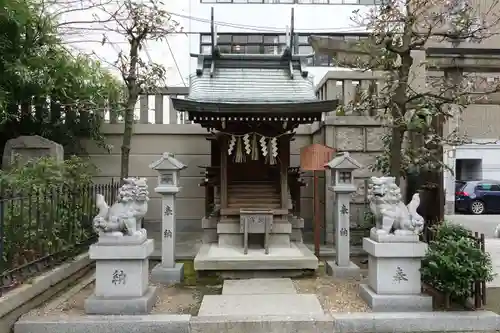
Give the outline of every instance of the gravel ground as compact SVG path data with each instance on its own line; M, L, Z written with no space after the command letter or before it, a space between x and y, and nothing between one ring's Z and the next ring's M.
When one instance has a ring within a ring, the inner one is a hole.
M347 279L339 279L328 276L324 273L324 268L320 267L316 276L307 278L295 279L293 282L298 293L305 294L316 294L326 314L331 314L341 312L368 312L371 310L367 305L359 296L359 287L360 281L363 277Z
M348 312L365 312L370 310L358 295L359 279L335 279L326 275L321 266L316 276L296 279L292 280L298 293L312 293L317 295L325 313ZM198 281L197 285L192 277L183 285L173 285L169 287L158 285L158 296L156 304L151 314L160 314L164 313L197 315L203 296L208 294L213 295L221 294L222 284L214 282L205 284ZM26 314L30 316L84 316L84 300L91 295L94 289L94 283L90 283L78 292L70 292L69 297L63 296L48 302Z

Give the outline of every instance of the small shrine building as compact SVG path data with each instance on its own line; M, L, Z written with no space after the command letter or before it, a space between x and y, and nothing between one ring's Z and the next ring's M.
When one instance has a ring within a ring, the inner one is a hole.
M300 215L300 187L304 185L301 181L298 167L290 168L290 143L293 139L295 129L300 125L320 121L323 113L333 111L337 106L338 100L319 101L315 95L313 83L304 66L307 55L295 55L289 46L282 55L232 54L221 54L215 44L212 54L191 55L198 58L198 68L191 78L189 95L184 99L172 99L175 110L187 112L189 119L207 129L211 146L211 164L205 167L205 178L201 185L205 187L205 215L201 221L204 232L202 246L195 258L194 265L196 271L279 270L315 270L318 266L318 259L302 242L302 230L304 222Z

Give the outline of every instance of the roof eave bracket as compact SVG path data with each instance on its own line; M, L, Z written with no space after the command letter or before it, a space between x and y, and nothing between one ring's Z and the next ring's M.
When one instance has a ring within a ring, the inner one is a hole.
M292 80L294 78L293 69L293 60L291 48L289 46L285 47L285 48L281 57L282 60L288 62L289 71L289 75Z
M210 77L213 78L215 73L215 59L212 59L211 62L210 73Z
M203 72L204 64L204 56L200 55L198 57L197 65L196 74L198 77L202 76Z
M212 50L212 54L210 68L210 77L213 78L215 74L215 64L216 60L220 58L221 55L220 48L215 44Z
M308 76L308 71L306 69L306 63L305 58L301 58L299 62L299 69L303 78L307 78Z

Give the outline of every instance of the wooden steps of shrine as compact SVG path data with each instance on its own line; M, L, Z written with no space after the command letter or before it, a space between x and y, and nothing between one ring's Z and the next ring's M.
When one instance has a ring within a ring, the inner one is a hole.
M253 209L275 209L281 207L281 198L280 194L277 190L275 182L265 181L234 181L228 184L228 208L235 209L242 209L246 208Z
M252 204L246 203L237 203L233 204L229 203L227 208L236 209L273 209L280 208L281 204L279 203L274 204L270 203L256 203Z
M240 216L229 216L225 217L221 217L218 223L225 224L230 224L234 223L235 224L239 224L240 222ZM273 218L273 224L276 223L280 224L281 223L287 223L289 222L288 218L284 217L277 217Z
M232 188L228 189L227 193L242 194L257 194L255 193L262 194L275 195L279 195L279 192L274 189L264 188Z
M255 194L253 195L247 194L243 195L237 195L229 196L227 199L229 203L234 203L244 201L249 203L256 202L260 202L264 201L265 202L280 203L282 198L278 195L273 195L265 194L266 195Z
M265 198L280 198L280 194L278 193L271 193L264 191L261 192L255 191L239 192L233 191L229 191L228 194L236 195L239 198L246 198L251 199L256 197ZM228 199L231 199L231 196L228 196Z
M277 186L271 185L249 185L247 184L243 185L244 184L237 186L236 185L228 186L229 191L234 190L238 191L247 190L255 190L253 191L260 190L269 191L273 192L277 192L278 190Z

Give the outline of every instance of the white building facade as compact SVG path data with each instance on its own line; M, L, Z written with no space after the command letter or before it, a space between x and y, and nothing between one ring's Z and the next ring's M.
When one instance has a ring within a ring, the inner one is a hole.
M190 57L190 53L211 53L211 8L214 7L214 18L218 38L217 43L223 52L272 54L281 53L286 44L286 31L291 25L291 12L294 7L294 30L298 37L298 51L302 54L312 54L313 50L306 40L311 34L334 36L338 38L356 38L366 33L366 28L357 26L351 19L354 10L364 11L377 0L169 0L167 10L172 13L172 17L179 22L186 34L173 34L168 39L172 54L165 54L166 48L150 47L151 57L162 60L168 71L167 83L171 86L189 85L189 76L196 70L196 59ZM329 69L336 63L326 55L316 55L309 60L309 70L316 84Z

